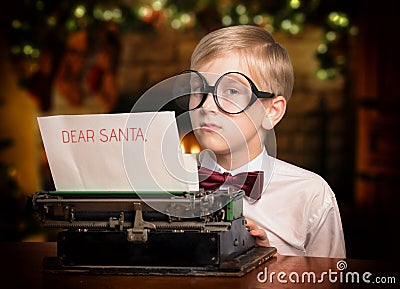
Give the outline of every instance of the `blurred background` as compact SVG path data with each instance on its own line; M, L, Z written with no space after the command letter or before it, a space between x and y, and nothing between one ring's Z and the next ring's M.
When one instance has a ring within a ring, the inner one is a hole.
M189 1L179 0L58 0L16 0L1 4L0 81L0 241L40 241L53 240L52 232L44 232L35 221L29 209L30 197L37 191L54 189L36 120L38 116L65 114L129 112L137 99L155 84L189 67L191 53L199 39L210 31L220 27L241 24L258 25L272 32L275 37L290 52L295 72L295 88L285 116L275 129L277 145L277 157L320 174L328 181L335 193L340 207L349 258L378 259L393 259L399 256L395 235L399 218L400 172L398 148L400 144L398 107L399 45L396 40L398 33L398 14L393 1L327 0L268 0L258 1L212 0ZM187 137L181 143L186 152L196 152L199 148L193 138Z

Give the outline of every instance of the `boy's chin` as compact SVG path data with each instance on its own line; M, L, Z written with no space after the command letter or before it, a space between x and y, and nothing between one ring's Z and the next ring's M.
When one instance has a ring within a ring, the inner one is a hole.
M229 146L225 143L216 143L215 141L213 142L200 142L200 144L203 149L207 149L212 151L213 152L217 155L228 154L231 152Z

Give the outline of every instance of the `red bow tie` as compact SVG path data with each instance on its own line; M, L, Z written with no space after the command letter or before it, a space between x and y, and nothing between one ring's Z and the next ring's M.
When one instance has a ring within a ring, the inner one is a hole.
M204 167L199 167L199 186L207 190L215 190L219 188L222 184L232 185L239 189L243 189L246 195L252 199L256 200L260 199L263 190L264 172L262 171L248 172L240 173L234 176L226 172L222 173L210 170Z

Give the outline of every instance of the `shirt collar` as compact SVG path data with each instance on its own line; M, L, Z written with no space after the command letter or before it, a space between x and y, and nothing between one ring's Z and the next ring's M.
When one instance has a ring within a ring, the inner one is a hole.
M198 154L198 160L200 165L209 169L215 171L222 173L227 172L233 175L243 172L258 171L266 170L267 166L268 166L265 162L264 155L268 154L264 147L263 151L255 158L248 163L238 168L231 171L227 170L219 165L216 161L215 155L209 150L204 150Z

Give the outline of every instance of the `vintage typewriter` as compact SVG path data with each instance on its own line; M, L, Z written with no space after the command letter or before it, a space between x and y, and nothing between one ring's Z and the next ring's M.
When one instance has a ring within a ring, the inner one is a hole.
M74 192L48 191L35 193L32 200L35 213L44 227L58 229L57 256L47 256L44 261L44 269L48 272L83 272L97 274L119 274L150 275L155 274L223 276L242 276L270 258L277 252L275 248L256 247L254 239L246 229L242 208L244 192L236 189L209 191L201 189L197 192L164 194L155 192L140 194L133 192ZM174 212L169 214L164 212Z
M247 231L243 211L244 191L235 189L208 191L200 189L198 184L197 161L192 155L180 155L181 150L174 112L148 112L142 113L99 115L57 116L39 118L40 128L55 186L55 191L36 192L32 199L34 212L44 227L57 229L57 256L48 256L44 261L44 269L48 272L80 272L107 274L148 274L243 275L268 259L276 252L276 248L263 248L255 246L255 239ZM124 133L138 132L140 127L140 134L124 138ZM110 137L105 141L106 130Z

